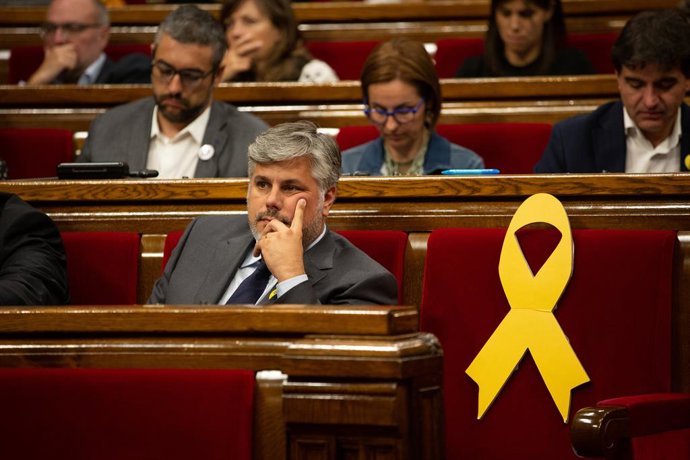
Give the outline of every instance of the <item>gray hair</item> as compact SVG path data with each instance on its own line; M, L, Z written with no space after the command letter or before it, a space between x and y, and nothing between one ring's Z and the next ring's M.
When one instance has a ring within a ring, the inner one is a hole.
M107 8L104 3L99 0L93 0L92 4L93 3L97 13L98 17L98 23L105 26L110 25L109 12Z
M316 124L308 121L298 121L276 125L258 136L248 149L248 163L249 175L252 175L257 164L268 164L291 160L298 157L307 157L311 164L312 175L319 185L322 192L336 186L339 178L341 166L341 156L339 148L331 136L324 134L318 133Z
M211 46L213 51L213 69L218 68L227 49L226 38L222 27L209 12L201 9L194 5L182 5L169 14L160 25L154 39L154 53L164 33L180 43L207 46Z

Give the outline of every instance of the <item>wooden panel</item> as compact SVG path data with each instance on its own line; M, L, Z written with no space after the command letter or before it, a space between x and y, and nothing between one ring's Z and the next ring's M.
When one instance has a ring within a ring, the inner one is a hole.
M582 76L461 79L442 80L443 102L470 101L531 100L613 98L618 97L617 83L614 75L590 75ZM361 104L362 96L359 81L344 81L334 83L318 84L291 82L269 83L246 83L222 84L214 91L214 98L241 106L257 105L282 106L313 103L326 104L342 103ZM52 85L32 87L20 87L3 84L0 88L0 107L9 108L46 107L67 108L110 107L152 95L150 85Z
M486 18L490 11L489 0L463 0L456 1L401 2L399 7L391 8L390 3L337 2L311 3L299 3L292 5L298 23L329 22L391 21L443 18L453 19L474 18ZM564 13L568 16L592 16L612 14L630 14L647 9L668 8L677 6L677 0L563 0ZM111 24L144 25L157 25L177 6L171 5L130 5L110 9ZM34 25L43 21L45 16L45 7L5 7L0 9L0 25ZM217 17L220 11L220 5L201 5Z
M244 333L257 330L267 332L337 334L389 335L415 332L418 327L417 310L410 307L336 307L273 305L260 309L239 306L232 309L207 308L171 307L162 308L153 305L125 307L87 307L71 309L68 316L63 308L31 307L18 308L14 307L0 309L0 334L38 333L45 332L76 333L151 333L161 331L192 334L205 333Z

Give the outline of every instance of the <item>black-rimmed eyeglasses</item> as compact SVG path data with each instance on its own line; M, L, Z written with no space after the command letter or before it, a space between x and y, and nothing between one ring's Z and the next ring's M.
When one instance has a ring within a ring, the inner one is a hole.
M384 125L386 122L389 116L392 116L398 124L403 124L408 123L414 120L416 113L420 110L426 100L422 97L415 107L398 107L391 111L380 108L372 108L366 105L364 112L369 119L374 123L378 125Z
M61 29L63 34L70 36L79 34L90 28L97 28L103 25L99 23L78 23L74 22L60 23L44 22L40 28L40 33L43 38L54 35L58 29Z
M168 85L175 75L179 75L180 79L182 85L189 89L192 89L200 84L202 80L210 75L215 73L216 69L214 68L206 72L194 69L178 69L162 61L155 61L153 64L153 76L163 83Z

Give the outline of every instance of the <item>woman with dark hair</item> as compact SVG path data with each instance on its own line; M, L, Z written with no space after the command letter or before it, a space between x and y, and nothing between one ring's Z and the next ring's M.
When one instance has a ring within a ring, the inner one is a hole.
M299 35L290 0L230 0L223 5L221 12L221 21L225 28L228 45L228 51L223 63L225 67L223 81L243 82L292 81L323 83L337 81L338 78L333 69L324 62L313 58L305 47Z
M577 50L565 47L566 30L560 0L492 0L489 26L485 40L484 55L467 58L456 73L457 78L547 75L565 75L594 73L594 69L583 53Z
M422 44L405 38L397 38L377 46L367 58L361 73L361 84L367 117L379 129L380 137L375 140L343 152L343 173L360 173L372 175L410 175L433 174L445 169L474 169L483 168L483 159L468 149L451 143L434 132L441 110L441 89L433 61Z

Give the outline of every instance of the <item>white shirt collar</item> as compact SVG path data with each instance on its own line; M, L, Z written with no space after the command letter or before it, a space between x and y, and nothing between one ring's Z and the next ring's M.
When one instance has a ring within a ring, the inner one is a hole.
M197 143L201 145L203 140L207 125L210 118L210 111L211 105L209 105L198 117L186 126L171 139L176 140L189 133L195 141ZM161 136L165 137L161 131L158 122L158 108L156 105L153 112L150 136L150 140L160 135Z
M662 153L667 152L679 144L682 133L681 130L681 109L679 106L677 113L674 126L669 136L654 148L655 153ZM645 136L636 125L628 113L626 108L624 106L624 125L626 136Z
M99 57L90 65L86 69L79 79L78 82L79 85L84 85L93 84L96 80L103 67L106 60L106 56L105 53L101 53Z

